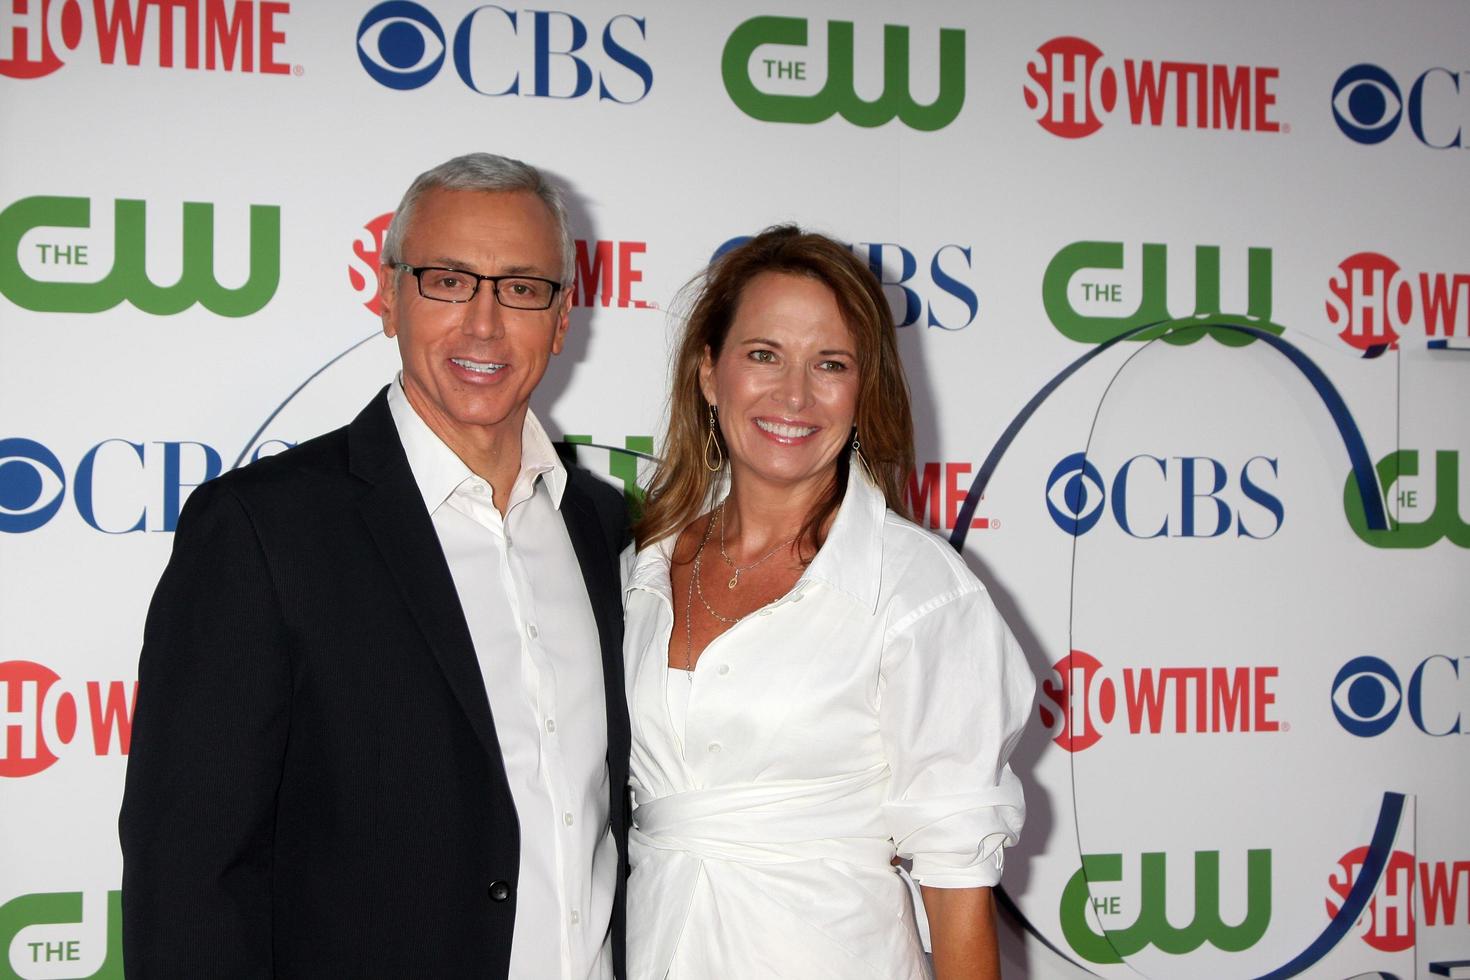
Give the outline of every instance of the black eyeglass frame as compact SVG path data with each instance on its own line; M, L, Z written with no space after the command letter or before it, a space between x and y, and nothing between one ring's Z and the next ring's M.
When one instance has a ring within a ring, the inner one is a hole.
M543 277L521 274L493 275L481 275L468 270L438 266L413 266L407 263L400 262L392 264L394 269L412 274L416 281L420 297L431 301L458 304L468 303L476 297L481 282L490 282L496 302L505 308L531 312L548 310L555 302L558 293L564 288L562 283ZM474 284L470 296L462 300L450 300L426 295L423 289L422 274L428 271L438 271L455 273L474 279ZM512 306L503 300L499 291L499 284L505 280L527 280L545 283L552 288L546 306L536 307Z

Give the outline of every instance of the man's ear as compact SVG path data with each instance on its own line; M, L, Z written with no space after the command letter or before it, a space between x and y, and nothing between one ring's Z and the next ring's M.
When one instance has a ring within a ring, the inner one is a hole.
M381 308L382 328L385 335L390 338L395 337L397 332L396 315L395 307L399 275L399 270L392 265L382 264L377 268L378 300Z
M570 310L574 299L574 292L576 284L575 280L561 291L561 298L558 303L557 322L553 333L551 350L554 355L561 353L569 327Z

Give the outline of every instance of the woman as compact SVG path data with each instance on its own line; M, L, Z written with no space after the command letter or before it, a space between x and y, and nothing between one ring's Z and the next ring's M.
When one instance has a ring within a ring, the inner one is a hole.
M927 975L909 892L892 861L909 858L927 910L938 980L999 975L989 886L999 879L1002 845L1015 843L1025 814L1019 784L1005 763L1031 704L1034 683L1012 638L979 582L945 543L904 519L903 487L912 467L912 421L892 320L879 282L844 246L824 237L778 226L725 254L707 271L676 358L665 452L635 532L638 553L625 593L628 690L632 715L634 818L629 936L629 980L676 978L920 978Z

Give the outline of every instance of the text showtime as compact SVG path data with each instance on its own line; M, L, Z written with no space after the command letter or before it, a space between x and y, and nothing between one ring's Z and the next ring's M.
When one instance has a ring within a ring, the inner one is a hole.
M29 777L50 767L69 751L100 756L128 754L137 683L90 681L80 685L69 684L48 667L33 661L9 661L0 663L0 778ZM77 737L84 728L90 738ZM86 712L83 716L80 705L85 705Z
M1273 666L1204 667L1125 667L1121 672L1121 684L1105 671L1100 661L1084 651L1076 649L1053 665L1051 677L1044 679L1037 712L1056 743L1067 752L1083 751L1096 743L1121 714L1130 734L1264 732L1281 732L1282 724L1275 716L1275 682L1280 669Z
M1283 131L1276 114L1278 68L1185 61L1126 58L1120 64L1106 57L1096 45L1080 37L1062 36L1043 43L1029 61L1023 84L1024 97L1036 120L1046 131L1063 138L1081 138L1097 132L1107 121L1123 118L1134 126L1273 132Z
M283 22L291 6L280 0L0 0L0 75L24 79L47 76L68 63L84 63L287 75L293 70L280 51L287 37Z
M1363 251L1353 254L1341 262L1329 281L1325 307L1329 323L1341 328L1338 337L1370 358L1397 348L1400 337L1421 332L1430 343L1437 338L1463 340L1470 336L1470 273L1454 271L1407 271L1391 258L1380 253Z

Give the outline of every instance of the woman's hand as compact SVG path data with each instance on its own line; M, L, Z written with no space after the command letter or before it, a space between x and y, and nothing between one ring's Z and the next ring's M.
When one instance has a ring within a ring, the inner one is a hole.
M962 888L938 888L922 886L921 891L929 926L936 980L997 980L1001 976L992 889L988 887Z

